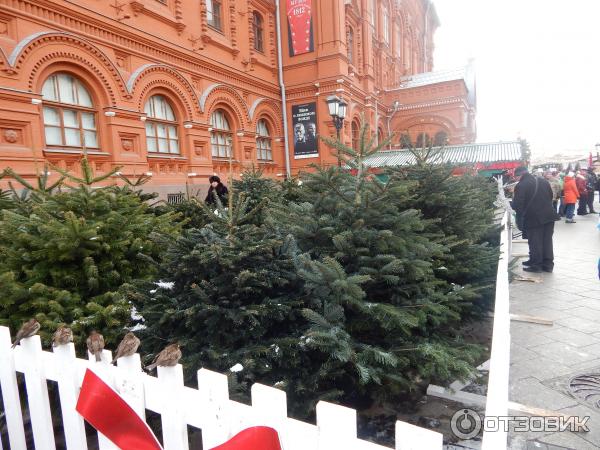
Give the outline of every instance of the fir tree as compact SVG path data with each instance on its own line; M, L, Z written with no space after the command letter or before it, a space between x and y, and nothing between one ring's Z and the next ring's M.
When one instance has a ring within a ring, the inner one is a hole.
M143 255L158 257L162 248L151 237L153 233L172 234L177 230L171 223L171 214L158 217L151 213L147 204L131 189L111 186L97 187L98 183L105 181L113 172L100 177L94 176L86 159L82 159L82 176L76 176L62 171L65 181L77 184L60 192L26 186L30 191L26 207L12 210L4 210L0 222L0 288L4 293L0 301L0 322L16 330L24 320L34 317L42 324L41 334L45 343L49 343L52 334L59 324L69 323L80 342L93 327L103 334L108 343L114 342L124 326L130 323L130 305L118 292L121 285L135 279L149 277L155 273L155 269Z
M465 344L456 332L464 308L469 306L474 292L450 284L435 274L436 263L451 251L444 243L431 238L428 225L418 210L407 207L412 197L413 183L395 178L384 184L366 170L364 160L387 146L388 140L376 145L364 124L360 131L359 148L355 150L338 141L324 140L342 155L351 171L317 168L315 173L306 175L302 191L303 201L283 206L273 217L273 226L286 226L297 239L300 249L311 256L300 273L315 307L303 311L311 324L305 335L310 341L306 344L318 355L312 367L312 392L324 391L346 403L356 405L393 400L398 395L417 388L421 380L443 380L468 375L478 352L476 347Z

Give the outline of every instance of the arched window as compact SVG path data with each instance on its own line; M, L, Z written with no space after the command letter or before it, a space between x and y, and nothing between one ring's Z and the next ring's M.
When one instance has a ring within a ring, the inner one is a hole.
M389 22L389 15L388 10L386 6L383 6L382 9L382 20L383 18L382 25L383 41L387 44L389 44L390 38L389 29L390 31Z
M399 140L401 148L411 148L412 146L411 140L409 135L405 133L402 133Z
M426 133L419 133L417 137L415 145L417 149L418 148L429 147L431 144L431 140L430 136Z
M378 145L382 143L384 139L384 134L382 129L380 127L378 130L377 139L377 143Z
M373 27L377 26L376 25L376 0L370 0L370 22Z
M264 52L263 26L263 18L256 10L253 14L253 23L254 43L254 49L260 52Z
M54 146L98 149L98 145L96 121L96 114L90 93L78 79L66 73L58 73L49 77L44 83L42 88L43 104L43 113L46 145Z
M359 123L355 120L354 120L351 125L351 126L352 148L356 151L360 150L359 149L360 143L359 141L360 137L360 128Z
M211 118L211 125L212 129L211 134L211 151L213 157L222 158L227 158L232 156L232 134L228 120L224 111L219 109L212 113Z
M154 95L146 102L144 110L147 117L145 124L146 131L147 149L149 153L162 153L179 154L179 146L177 129L178 125L176 117L170 105L165 97L161 95Z
M206 0L206 7L207 11L206 12L207 22L210 26L219 30L222 30L221 12L222 8L222 4L221 0Z
M349 64L354 64L353 57L354 51L354 36L353 29L349 27L348 29L347 36L347 56Z
M258 160L272 161L272 154L271 139L267 124L265 120L262 119L257 122L256 133L256 138L257 156Z
M435 134L434 141L434 145L437 146L442 146L447 144L448 140L448 135L445 131L440 131Z

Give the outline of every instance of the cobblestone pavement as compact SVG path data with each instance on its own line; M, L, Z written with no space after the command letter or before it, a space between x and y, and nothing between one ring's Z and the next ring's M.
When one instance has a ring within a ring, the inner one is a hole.
M554 273L532 274L521 271L521 262L527 259L527 243L516 243L513 247L513 256L520 256L514 270L518 274L539 280L539 282L513 281L510 286L510 314L530 315L552 320L554 325L545 325L511 321L510 401L554 411L570 416L590 417L587 423L590 432L510 432L509 437L509 449L574 449L579 450L600 449L600 282L598 275L597 263L600 256L600 232L596 228L598 215L592 214L585 216L576 216L577 224L556 223L554 239L555 263ZM592 386L599 393L586 401L571 394L568 387L572 378L579 374L598 373L597 386Z

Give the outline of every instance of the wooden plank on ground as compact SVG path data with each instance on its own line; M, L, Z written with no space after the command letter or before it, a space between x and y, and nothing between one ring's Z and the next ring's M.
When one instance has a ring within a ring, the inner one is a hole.
M519 314L510 314L510 319L513 321L532 323L553 326L553 320L547 319L542 317L534 316Z

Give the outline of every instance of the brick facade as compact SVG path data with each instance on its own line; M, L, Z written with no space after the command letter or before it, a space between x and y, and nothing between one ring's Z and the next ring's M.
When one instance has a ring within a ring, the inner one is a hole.
M281 177L285 174L284 133L277 61L276 6L273 0L77 0L0 0L0 169L9 167L29 179L48 161L60 167L75 170L84 149L99 174L119 165L125 175L153 174L149 189L166 193L205 188L209 174L227 174L229 163L226 155L230 141L235 176L250 165L261 166L267 176ZM352 143L352 126L363 116L378 128L383 137L390 132L409 135L446 133L450 143L473 142L475 135L473 90L463 78L410 88L411 76L432 70L433 34L439 22L430 0L311 0L314 51L291 57L288 50L287 0L281 0L282 57L287 99L289 149L292 174L312 163L335 164L335 158L321 142L317 158L295 159L293 154L292 105L316 102L318 134L336 135L324 98L334 93L348 101L348 114L342 134L344 141ZM259 120L262 128L269 136L256 135ZM267 150L257 152L257 138ZM214 118L216 110L227 124Z

